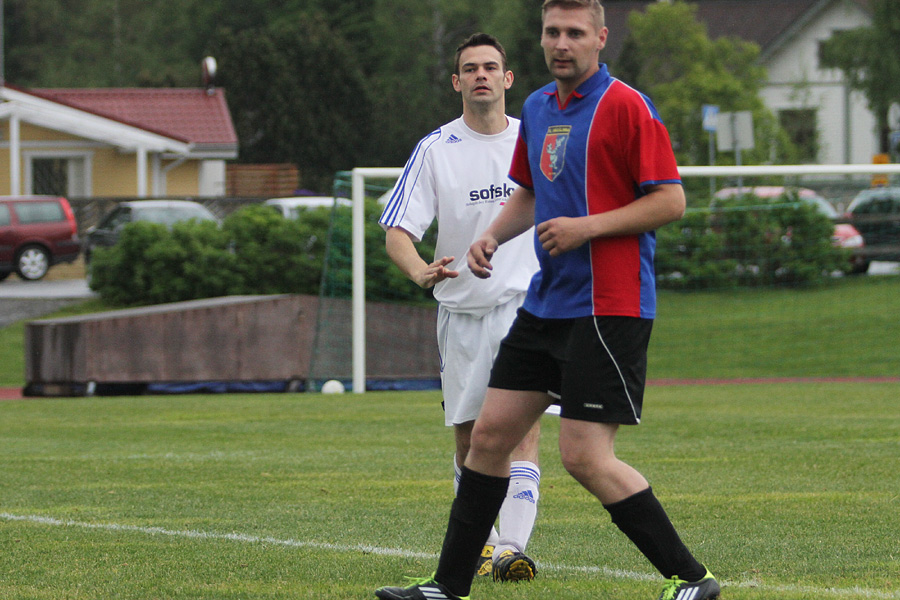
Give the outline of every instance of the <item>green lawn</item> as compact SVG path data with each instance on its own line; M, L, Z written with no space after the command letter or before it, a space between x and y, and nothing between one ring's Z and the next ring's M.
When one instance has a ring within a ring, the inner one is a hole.
M438 393L382 392L361 395L324 396L313 394L190 396L16 400L0 404L0 599L368 599L376 586L402 583L405 575L426 575L434 569L452 494L452 436L441 424ZM796 383L729 386L656 386L649 388L643 425L623 430L616 450L648 477L687 543L724 583L723 599L900 599L900 560L897 555L900 425L900 383ZM559 419L544 417L542 496L538 521L529 551L538 562L538 578L530 584L500 585L479 579L473 590L473 599L652 599L662 584L652 568L613 526L604 510L561 470L555 445Z
M737 290L729 292L660 293L658 313L651 342L649 378L794 377L900 376L900 354L896 350L900 329L900 277L862 277L843 279L823 287L792 289Z

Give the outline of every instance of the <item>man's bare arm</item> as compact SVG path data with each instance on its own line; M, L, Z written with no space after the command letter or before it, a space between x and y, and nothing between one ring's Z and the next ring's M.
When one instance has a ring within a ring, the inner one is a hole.
M390 227L386 233L386 252L392 260L408 278L423 288L428 288L445 279L458 277L458 271L447 269L446 266L454 261L456 257L443 257L431 263L427 263L419 254L409 233L400 227Z

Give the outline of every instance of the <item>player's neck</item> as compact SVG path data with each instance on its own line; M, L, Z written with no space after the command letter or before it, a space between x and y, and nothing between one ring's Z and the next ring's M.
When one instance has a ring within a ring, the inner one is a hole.
M479 111L468 108L463 111L463 119L465 123L469 128L478 133L484 135L493 135L501 133L508 127L508 121L504 111L505 107L501 105L498 109L494 109L487 111Z

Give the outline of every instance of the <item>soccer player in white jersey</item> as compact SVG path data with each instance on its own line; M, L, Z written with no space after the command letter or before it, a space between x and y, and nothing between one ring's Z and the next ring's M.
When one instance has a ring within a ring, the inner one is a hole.
M467 267L466 249L497 215L515 186L507 177L520 122L505 114L505 92L514 82L503 47L492 35L474 34L457 48L452 85L462 98L463 114L419 141L394 189L379 221L385 229L388 255L411 280L423 288L433 287L439 305L437 330L446 426L454 426L456 449L454 464L457 482L470 445L470 435L484 398L494 357L522 302L529 283L538 266L530 232L504 245L492 260L503 265L491 279L477 279ZM540 472L538 464L539 427L537 423L512 456L510 484L499 517L499 528L492 529L478 565L478 575L491 575L498 581L534 579L536 565L524 552L536 518ZM435 257L424 260L415 247L435 219L439 221Z

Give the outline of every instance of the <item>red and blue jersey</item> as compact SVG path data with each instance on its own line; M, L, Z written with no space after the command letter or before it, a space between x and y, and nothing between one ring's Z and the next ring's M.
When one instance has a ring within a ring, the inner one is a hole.
M669 136L650 99L609 74L606 65L600 64L600 71L579 86L569 99L560 99L554 82L531 94L523 107L522 122L509 177L535 193L535 224L560 216L581 217L617 209L641 197L648 185L681 183ZM655 318L656 306L654 259L656 240L654 231L634 235L595 239L576 249L552 258L541 246L535 234L534 243L541 268L532 279L523 308L542 318L569 318L595 315Z

